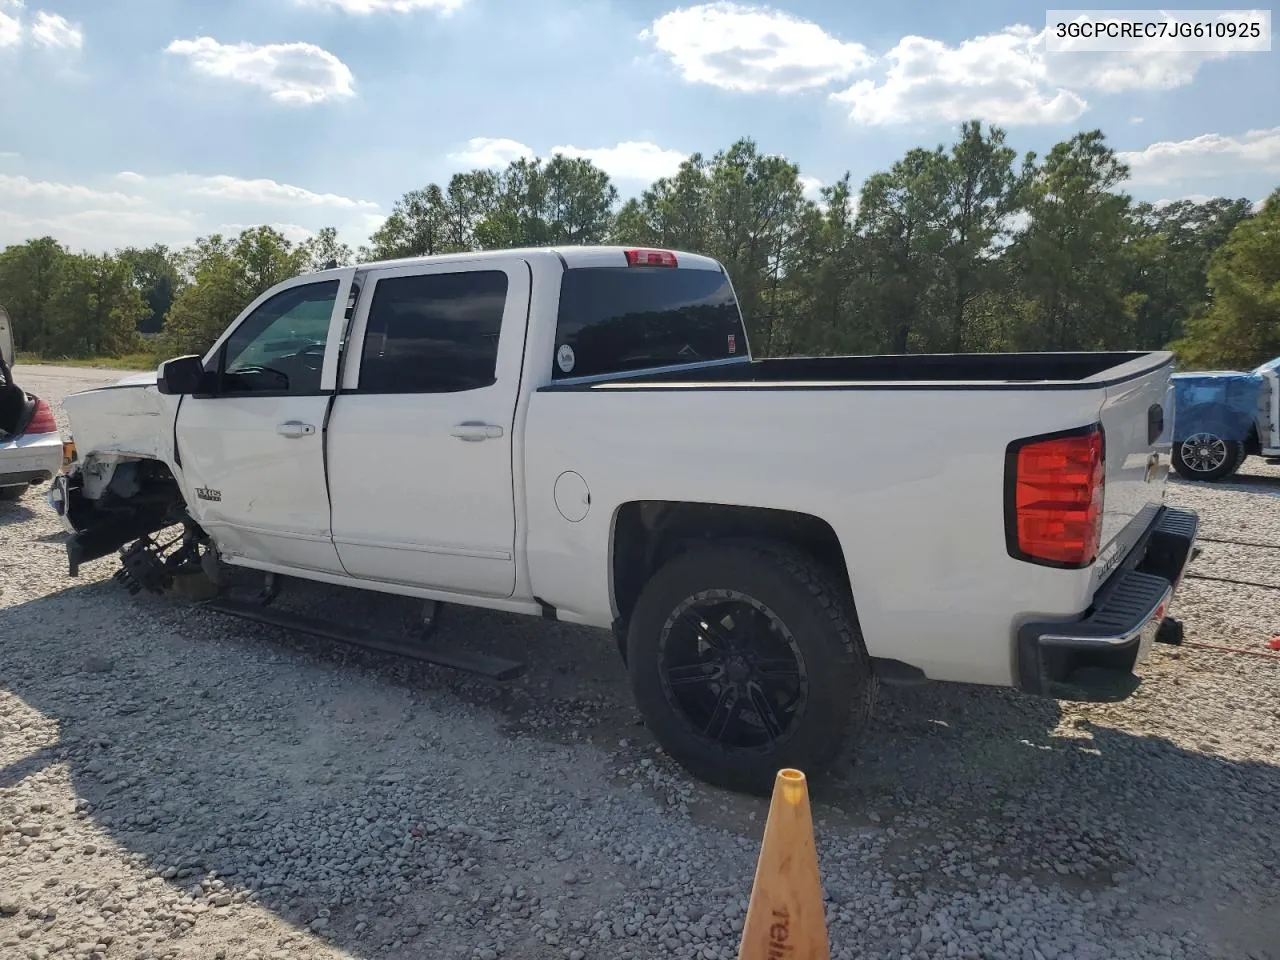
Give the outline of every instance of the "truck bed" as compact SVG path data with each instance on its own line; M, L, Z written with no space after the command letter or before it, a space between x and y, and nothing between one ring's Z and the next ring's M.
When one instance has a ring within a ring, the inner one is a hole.
M1172 363L1170 352L1118 351L1114 352L1070 352L802 357L717 361L643 373L606 375L557 381L541 388L547 391L577 390L599 388L687 388L713 385L718 388L786 387L864 389L909 389L926 384L929 389L1025 389L1039 387L1047 389L1092 389L1109 386Z
M554 598L563 618L601 625L598 597L609 595L609 571L589 544L610 541L617 505L645 502L736 504L819 517L841 543L870 654L902 658L932 677L979 683L1011 683L1007 622L1024 618L1071 618L1087 609L1093 594L1149 527L1160 505L1169 452L1161 417L1173 357L1167 352L832 357L710 362L684 368L567 379L537 388L525 421L525 492L530 513L527 547L535 595ZM1099 561L1082 570L1060 570L1019 561L1009 553L1006 530L1010 442L1082 428L1100 422L1106 435L1106 481ZM591 507L586 516L565 525L557 498L577 476Z

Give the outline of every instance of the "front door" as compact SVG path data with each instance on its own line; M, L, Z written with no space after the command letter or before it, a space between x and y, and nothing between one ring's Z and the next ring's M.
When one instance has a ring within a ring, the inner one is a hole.
M317 279L305 277L251 307L206 360L206 369L214 374L212 395L183 396L177 418L177 446L189 509L229 561L242 560L274 566L338 573L343 571L331 538L323 445L324 423L336 381L336 351L341 340L351 270Z
M516 258L458 261L370 271L365 279L352 329L351 350L329 428L329 470L334 540L344 568L355 577L492 597L512 596L515 583L515 517L512 462L512 434L520 381L531 279L527 262Z

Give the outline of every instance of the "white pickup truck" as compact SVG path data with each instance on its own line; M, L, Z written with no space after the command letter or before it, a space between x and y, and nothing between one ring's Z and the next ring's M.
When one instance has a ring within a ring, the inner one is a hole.
M1176 643L1164 614L1192 551L1197 517L1162 504L1171 450L1170 354L1163 352L752 359L733 287L719 262L683 252L598 247L494 251L377 263L295 277L252 302L203 357L177 357L156 372L66 399L79 456L48 494L71 531L70 571L177 522L185 524L188 544L229 564L287 576L613 629L646 722L662 747L697 776L722 786L767 792L782 765L819 773L869 721L878 682L955 681L1019 688L1038 695L1124 696L1154 638Z

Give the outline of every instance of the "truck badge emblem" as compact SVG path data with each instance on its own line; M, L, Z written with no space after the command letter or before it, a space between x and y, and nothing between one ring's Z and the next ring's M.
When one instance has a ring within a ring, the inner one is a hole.
M199 499L216 502L221 502L221 491L209 488L196 488L195 493Z

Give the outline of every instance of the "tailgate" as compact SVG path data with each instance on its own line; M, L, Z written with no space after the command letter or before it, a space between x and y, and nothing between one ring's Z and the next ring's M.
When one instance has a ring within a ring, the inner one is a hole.
M1099 417L1104 430L1106 467L1101 549L1093 574L1093 587L1098 586L1112 573L1144 533L1164 499L1165 482L1169 470L1174 409L1171 378L1174 366L1170 363L1108 386Z

